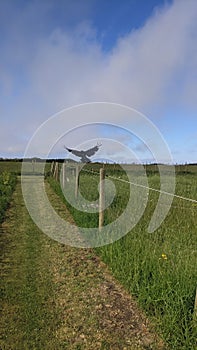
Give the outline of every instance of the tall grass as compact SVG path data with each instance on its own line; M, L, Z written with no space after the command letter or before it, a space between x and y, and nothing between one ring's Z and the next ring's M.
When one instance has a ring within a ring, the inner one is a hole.
M148 225L158 199L158 193L150 191L148 204L142 218L134 228L125 236L112 244L97 248L96 251L109 266L114 275L137 300L154 323L158 331L164 338L170 349L195 349L197 334L193 316L197 274L196 268L197 252L196 236L197 230L197 206L193 203L178 198L174 198L169 214L159 228L153 233L148 233ZM129 185L114 180L116 188L116 196L110 207L105 210L105 224L113 221L124 209L128 200ZM197 200L196 174L176 175L176 193ZM80 179L80 191L89 200L95 200L98 195L97 189L99 178L87 173L82 173ZM85 213L75 209L67 203L78 226L98 226L98 214ZM153 172L148 177L149 187L159 188L160 181L158 174ZM59 184L51 178L50 183L61 196L65 200ZM125 178L125 174L119 172L112 175ZM111 168L108 174L112 174Z
M0 173L7 172L16 173L14 174L20 175L21 173L21 168L22 162L20 161L4 161L6 160L2 161L0 159Z
M8 206L11 199L12 194L14 190L16 183L16 175L12 174L8 172L5 171L0 174L0 223L2 222L4 218L5 212Z

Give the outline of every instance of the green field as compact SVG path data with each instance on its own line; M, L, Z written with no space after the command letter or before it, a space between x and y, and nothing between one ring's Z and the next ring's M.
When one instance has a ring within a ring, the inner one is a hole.
M158 199L158 192L150 191L147 206L143 216L135 227L124 237L112 244L97 248L96 251L109 266L113 274L132 295L136 296L139 303L156 325L157 329L171 349L195 349L196 336L197 336L194 318L194 304L197 282L197 271L196 267L197 253L196 235L197 231L197 203L174 197L170 211L161 226L153 233L148 233L147 228ZM185 197L197 200L197 174L195 166L179 166L176 170L176 194ZM105 224L112 222L125 208L128 200L129 192L129 185L112 179L116 188L116 196L110 207L105 210ZM88 200L92 201L98 199L98 188L99 176L82 171L80 177L79 187L82 195ZM98 227L98 214L86 213L75 209L67 203L76 223L82 227ZM148 172L148 180L150 188L159 188L160 180L156 167L152 166ZM120 170L110 165L105 167L107 175L126 179L126 175ZM59 195L65 200L59 185L53 178L49 178L49 182ZM93 170L98 172L99 168L98 163ZM69 182L75 181L71 173ZM88 165L86 170L91 170L92 165Z
M123 288L111 275L106 267L92 249L83 249L75 248L61 244L51 239L38 228L29 215L24 201L19 177L3 222L0 227L1 267L0 292L1 298L0 337L0 347L5 350L36 349L57 349L80 350L93 349L97 350L112 349L143 350L149 349L160 350L162 343L150 323L137 306L135 301L127 294ZM58 214L67 221L74 222L72 217L65 206L46 181L45 188L47 195ZM13 177L3 171L2 176L4 188L8 187L9 180ZM24 176L28 183L31 179L40 181L41 177L30 173ZM34 196L36 196L38 205L40 200L40 187L34 186ZM40 210L43 216L47 214L45 206L40 206Z
M170 350L176 349L191 350L196 349L197 329L194 314L194 304L197 282L197 271L196 267L197 255L196 235L197 231L197 203L174 197L171 208L166 218L158 229L154 233L149 233L147 228L158 200L159 192L150 191L147 205L142 217L135 227L122 238L112 244L97 248L94 250L109 267L115 278L121 282L125 289L135 297L154 325L158 333L164 340ZM20 316L28 319L29 327L33 327L29 318L31 313L35 311L38 315L33 320L37 327L44 327L44 314L36 308L36 302L41 305L43 298L47 298L48 308L52 307L50 297L47 292L47 285L43 284L39 287L40 280L35 287L33 279L29 276L30 286L25 280L21 295L10 290L9 276L6 294L12 293L11 298L18 297L28 305L28 298L32 298L33 309L28 311L30 314ZM127 179L126 175L118 165L105 165L107 177L114 176L119 180L113 180L116 191L116 195L112 203L105 211L105 225L115 220L124 210L127 204L130 189L129 184L118 181L121 179ZM21 168L21 162L5 162L0 162L0 190L1 196L0 209L2 222L15 185L16 177L9 172L20 174ZM197 167L193 165L176 166L176 194L185 197L197 200ZM91 164L86 167L87 172L82 171L80 175L79 188L81 193L87 200L92 201L98 199L98 190L99 176L88 172L92 170L98 173L101 164ZM49 176L48 181L54 190L67 205L77 225L83 227L98 227L98 213L88 213L74 209L65 199L59 183L53 177ZM36 239L43 240L35 232L35 239L31 242L31 237L24 227L23 220L18 211L17 224L21 228L21 241L25 240L18 257L18 267L24 252L24 247L27 243L28 253L31 259L26 261L34 268L33 273L37 273L39 266L31 265L37 254ZM149 186L157 189L161 188L157 165L149 165L146 169ZM40 164L30 164L29 174L40 174ZM74 166L66 172L71 184L75 184ZM34 330L27 328L30 338L30 346L36 345L39 340L33 339ZM33 302L35 296L39 298L39 294L35 293L35 288L40 288L40 301ZM52 325L54 318L50 312L47 322ZM138 167L134 165L128 167L130 171L138 171ZM34 232L35 229L29 221L25 224ZM44 171L49 175L50 163ZM15 229L12 238L18 240ZM44 248L46 259L50 260L46 249ZM46 268L46 277L51 281ZM13 257L12 267L14 272L14 255ZM14 288L14 274L11 278ZM45 332L50 336L48 327ZM23 334L21 333L20 341L22 342ZM17 210L21 208L19 202ZM46 246L50 243L47 239ZM3 248L8 243L4 242ZM13 223L10 227L13 231Z
M14 173L20 175L21 171L21 164L23 164L19 161L14 161L2 160L4 161L0 161L0 173L4 172L5 171Z
M10 200L16 184L16 178L15 174L6 171L2 171L4 172L0 173L0 223L3 221L6 210L8 207Z

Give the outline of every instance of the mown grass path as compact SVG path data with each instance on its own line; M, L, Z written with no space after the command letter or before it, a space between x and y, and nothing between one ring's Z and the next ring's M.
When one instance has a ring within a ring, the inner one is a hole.
M154 333L149 331L150 327L146 319L137 308L135 303L119 284L113 279L106 267L90 249L79 249L66 246L52 240L40 231L31 219L24 204L19 181L11 205L1 229L0 241L1 247L1 283L2 305L2 316L0 320L0 329L1 333L0 348L5 350L40 349L88 349L111 349L115 350L138 349L158 349L162 346L158 341ZM55 209L68 220L72 220L65 206L47 183L46 190Z

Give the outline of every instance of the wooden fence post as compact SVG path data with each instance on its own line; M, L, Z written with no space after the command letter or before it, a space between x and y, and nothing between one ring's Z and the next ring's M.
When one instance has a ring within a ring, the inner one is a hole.
M56 166L56 162L54 162L53 172L53 176L55 179Z
M79 165L76 165L75 178L75 198L79 197L78 196L79 184Z
M65 185L65 183L66 175L65 177L66 173L66 165L67 164L63 163L62 176L62 185L64 189Z
M99 230L100 232L103 226L104 220L104 215L105 199L104 182L105 176L105 172L104 168L101 168L100 171L100 187L99 204Z
M54 176L55 178L58 182L58 177L59 173L58 175L59 169L58 162L55 163Z
M34 175L35 173L36 163L36 159L32 159L32 169Z
M194 306L194 317L196 320L197 322L197 289L196 287L196 292Z
M54 162L53 169L53 176L55 179L56 166L56 162Z
M51 175L53 175L54 163L54 161L52 161L50 171Z

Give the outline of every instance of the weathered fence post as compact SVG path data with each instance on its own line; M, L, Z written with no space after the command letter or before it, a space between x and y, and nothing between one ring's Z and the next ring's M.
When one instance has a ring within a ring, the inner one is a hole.
M53 175L54 161L52 161L50 171L51 175Z
M53 172L53 176L55 179L55 173L56 163L54 161Z
M79 197L78 196L79 184L79 165L76 165L75 178L75 198Z
M33 175L35 172L35 164L36 160L34 159L32 159L32 167Z
M52 174L55 179L56 164L56 162L54 162L53 167L53 174Z
M56 167L56 162L54 162L53 167L53 177L55 177Z
M59 169L58 162L55 163L54 176L55 178L58 182L58 174L59 170L58 172Z
M196 287L196 292L194 306L194 317L197 322L197 289Z
M64 189L65 185L65 183L66 175L65 177L66 173L66 165L67 164L63 163L62 176L62 185Z
M105 193L104 186L105 172L104 168L101 168L100 171L100 187L99 204L99 230L101 230L103 226L104 220L104 215L105 199Z

